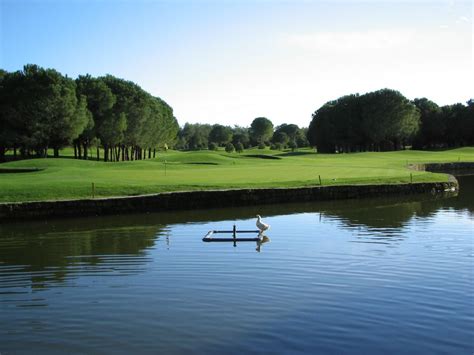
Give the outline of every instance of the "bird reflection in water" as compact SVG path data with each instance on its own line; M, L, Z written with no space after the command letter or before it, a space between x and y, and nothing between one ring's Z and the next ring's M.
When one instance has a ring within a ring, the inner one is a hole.
M261 252L261 246L266 243L269 242L270 242L270 238L260 233L259 236L259 240L257 241L257 245L256 250L257 252Z

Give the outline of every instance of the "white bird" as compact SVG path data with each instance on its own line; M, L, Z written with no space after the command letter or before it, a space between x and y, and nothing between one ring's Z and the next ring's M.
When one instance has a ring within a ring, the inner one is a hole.
M269 229L270 227L270 225L263 222L262 223L261 217L260 215L256 215L257 219L256 224L257 228L260 230L260 234L264 232L264 231Z

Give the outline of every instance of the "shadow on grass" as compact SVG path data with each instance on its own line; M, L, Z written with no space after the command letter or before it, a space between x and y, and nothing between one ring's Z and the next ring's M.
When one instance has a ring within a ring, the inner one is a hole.
M253 158L268 159L279 160L283 159L282 158L278 156L269 155L261 154L248 154L244 156L246 157Z
M317 154L314 152L301 152L295 151L297 152L291 152L281 153L276 156L280 157L295 156L299 156L310 155Z
M22 173L27 173L43 171L45 169L37 168L0 168L0 174Z

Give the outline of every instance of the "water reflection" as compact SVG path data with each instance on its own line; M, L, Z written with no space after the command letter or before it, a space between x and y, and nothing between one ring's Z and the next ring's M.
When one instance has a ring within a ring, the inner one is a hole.
M253 219L256 214L263 214L268 217L304 213L316 213L321 223L334 221L340 228L351 231L353 237L350 241L356 243L364 243L383 244L395 246L402 242L408 235L402 230L414 219L422 219L436 213L443 208L466 211L473 216L474 176L459 177L461 188L461 194L455 197L426 195L362 200L330 201L295 204L286 204L150 214L80 218L16 223L0 224L0 266L1 288L15 287L19 280L9 276L21 273L23 285L27 281L33 290L40 290L56 282L66 283L76 276L94 272L100 274L126 275L139 272L150 260L145 250L155 247L156 242L163 237L166 249L170 251L172 244L171 226L176 224L203 223L218 221L237 221ZM261 253L262 245L271 240L265 235L261 242L257 242L256 251Z
M261 252L261 248L263 244L270 242L270 238L267 236L262 234L257 243L256 251L260 253Z
M166 230L164 226L150 225L130 225L126 221L98 220L93 223L89 220L84 220L76 224L72 221L36 222L10 225L0 227L0 273L1 283L0 288L10 288L28 284L32 290L39 290L50 287L55 283L64 283L69 282L74 278L92 273L103 275L111 274L116 275L125 275L138 272L150 260L143 251L148 248L153 247L157 239ZM22 275L21 279L17 278L18 274Z
M472 349L472 262L473 194L461 181L461 197L439 199L428 196L399 198L272 205L240 208L43 221L0 225L0 351L7 353L35 352L39 353L98 353L102 351L124 353L261 353L263 348L267 353L347 353L348 349L362 354L381 353L465 353ZM235 249L228 243L203 244L202 238L208 230L226 230L234 224L240 229L254 228L256 213L264 214L273 229L258 242L242 243Z

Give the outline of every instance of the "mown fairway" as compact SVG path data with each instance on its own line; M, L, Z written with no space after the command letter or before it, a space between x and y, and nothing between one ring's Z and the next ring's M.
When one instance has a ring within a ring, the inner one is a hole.
M396 183L408 183L412 173L414 182L429 181L447 181L447 175L413 171L408 169L407 164L437 162L474 161L474 147L437 152L417 151L407 151L376 153L360 153L333 155L317 154L308 149L301 149L296 153L254 149L248 150L243 154L205 151L189 152L160 152L156 159L130 162L105 162L75 160L69 157L25 160L1 164L0 169L27 168L38 168L43 170L27 173L0 173L0 202L82 198L91 198L91 183L95 183L95 197L134 195L168 191L257 187L287 187L319 185L319 175L325 185Z

